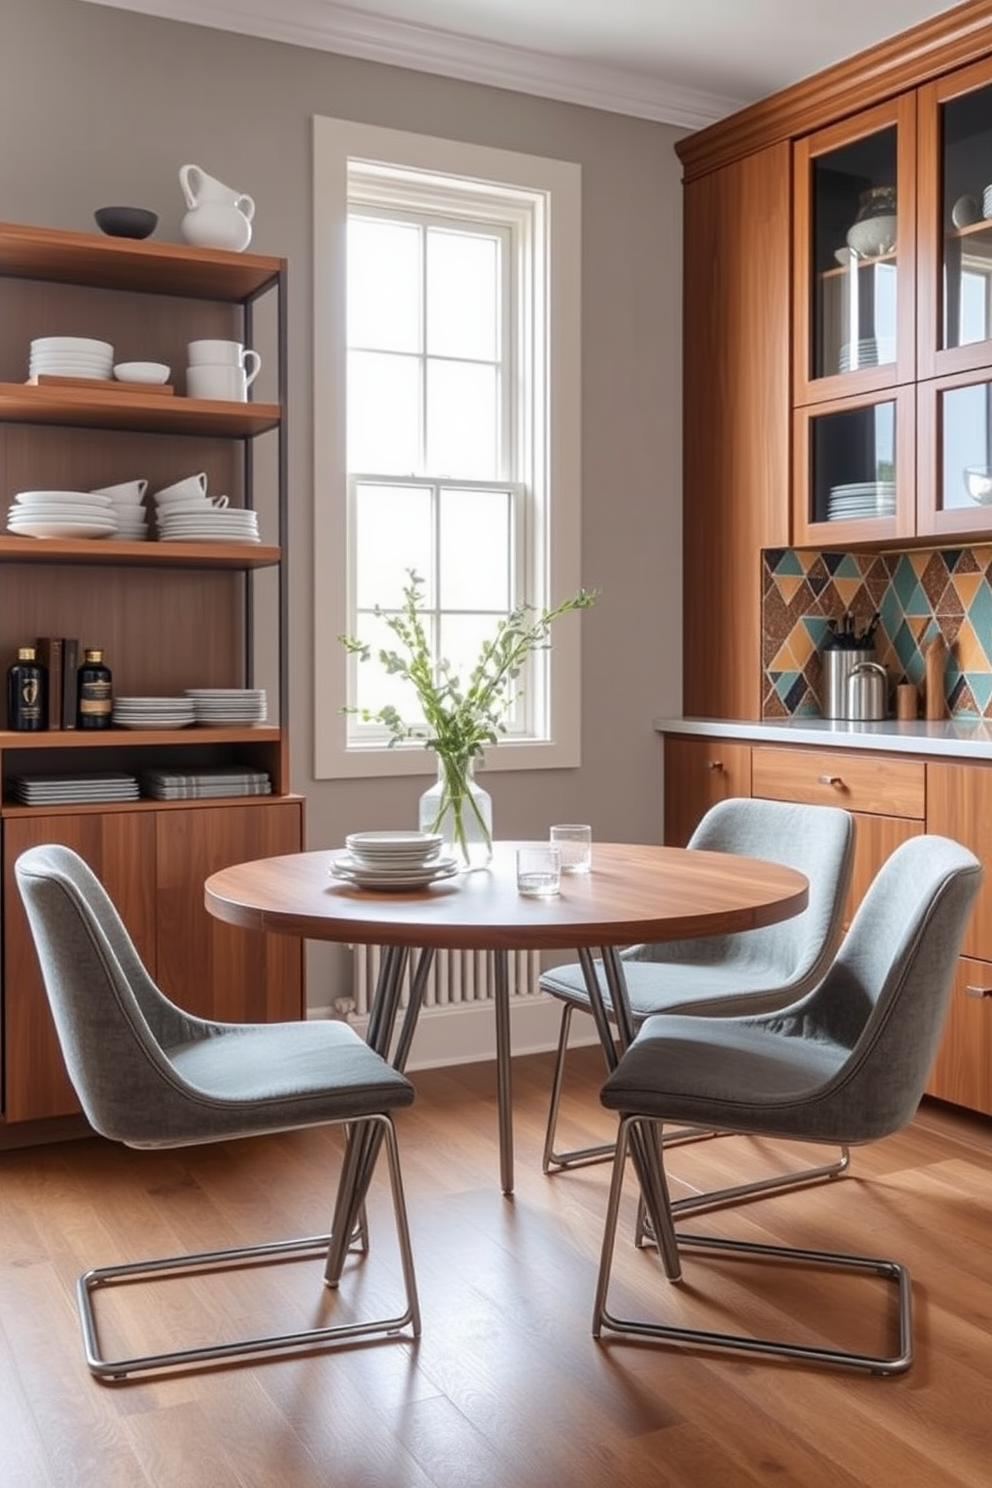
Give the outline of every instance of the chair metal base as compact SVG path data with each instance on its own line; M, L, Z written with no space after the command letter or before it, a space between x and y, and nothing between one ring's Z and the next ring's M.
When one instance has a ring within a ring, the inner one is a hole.
M834 1177L845 1171L850 1161L849 1149L842 1145L839 1157L829 1162L723 1188L685 1196L672 1202L672 1211L677 1214L708 1211L746 1199L774 1193ZM612 1159L616 1151L615 1143L606 1143L558 1152L555 1145L571 1018L576 1005L564 1001L553 1074L542 1162L543 1172L547 1175ZM692 1127L679 1127L662 1131L660 1142L666 1148L731 1134L715 1130ZM641 1208L637 1228L637 1243L642 1244L645 1233Z
M684 1250L701 1250L729 1257L758 1257L770 1261L873 1274L896 1284L898 1305L898 1348L894 1353L877 1355L849 1349L837 1348L620 1317L609 1310L608 1295L617 1224L629 1146L634 1129L641 1129L645 1139L651 1141L653 1122L628 1116L621 1123L605 1228L593 1315L592 1335L599 1339L605 1330L624 1336L711 1349L781 1357L835 1366L863 1369L883 1376L907 1371L913 1362L912 1291L910 1273L901 1263L883 1258L795 1247L777 1246L676 1232L662 1171L656 1202L668 1223L667 1245L659 1247L670 1281L681 1281L681 1265L671 1265L672 1245L680 1256Z
M268 1335L142 1355L107 1358L100 1351L95 1305L96 1293L111 1285L237 1268L293 1257L327 1254L332 1236L328 1234L90 1269L78 1278L76 1292L86 1363L92 1374L104 1380L120 1380L139 1373L154 1372L201 1363L275 1356L378 1333L395 1334L410 1326L413 1338L420 1335L421 1323L412 1252L394 1129L388 1115L374 1115L351 1124L371 1123L380 1127L386 1151L403 1282L404 1309L395 1316ZM368 1249L363 1208L350 1241L364 1251ZM325 1276L325 1286L338 1285Z

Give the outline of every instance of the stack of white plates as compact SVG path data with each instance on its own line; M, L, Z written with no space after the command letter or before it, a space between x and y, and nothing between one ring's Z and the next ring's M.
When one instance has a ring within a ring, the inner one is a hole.
M145 794L155 799L169 800L213 798L230 796L271 794L271 778L267 772L248 768L217 766L188 771L157 769L142 772L141 781Z
M213 688L209 689L185 689L185 696L192 700L196 723L215 726L248 724L265 722L267 715L267 695L264 689Z
M381 889L410 889L423 887L435 881L450 877L458 871L457 859L442 854L443 839L441 835L411 831L370 831L350 834L346 839L347 852L332 858L330 873L359 887Z
M105 496L111 503L111 508L117 523L117 537L123 541L142 541L148 538L147 512L142 502L140 491L127 489L122 486L95 493Z
M101 340L79 337L52 336L35 339L30 343L29 378L44 374L87 379L111 380L113 376L114 350L112 345Z
M27 805L40 805L79 804L93 802L130 801L139 799L138 781L133 775L117 772L92 772L57 776L15 776L10 783L16 799Z
M190 726L196 721L192 700L184 697L116 697L113 702L113 722L116 727L135 729L172 729Z
M877 517L895 514L896 505L895 482L875 481L838 485L831 488L828 503L828 520L850 520L862 517Z
M842 346L839 355L839 371L844 372L886 364L895 360L895 341L891 338L871 338L862 339L856 343L849 343Z
M117 534L117 521L111 499L98 494L69 491L26 491L17 494L8 512L8 530L17 534L43 538L104 538Z
M187 510L171 512L159 508L156 520L158 535L161 541L219 541L239 543L260 542L257 513L252 510L211 507L206 500L202 511Z

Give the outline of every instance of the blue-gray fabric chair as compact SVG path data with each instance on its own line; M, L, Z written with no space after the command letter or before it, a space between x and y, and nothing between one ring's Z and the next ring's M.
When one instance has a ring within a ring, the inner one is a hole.
M855 827L853 816L841 808L732 797L708 810L688 844L690 849L734 853L781 863L804 873L809 881L809 903L803 914L776 925L718 937L631 947L621 954L635 1028L654 1014L675 1012L700 1016L759 1013L789 1003L819 982L834 956L843 931L843 913L852 873ZM543 1157L545 1173L609 1158L614 1153L612 1143L559 1152L554 1149L572 1013L592 1011L581 967L577 964L552 968L542 975L539 986L563 1003ZM679 1201L684 1208L712 1207L745 1196L836 1175L847 1166L849 1156L844 1150L836 1161ZM697 1138L698 1132L671 1132L669 1142ZM609 992L601 976L605 1003L609 1008Z
M404 1287L404 1306L399 1315L126 1358L107 1359L100 1351L92 1294L106 1285L290 1256L327 1252L329 1234L95 1269L78 1278L77 1293L87 1364L95 1375L111 1378L195 1362L274 1354L373 1333L420 1329L419 1307L392 1113L413 1101L411 1084L340 1021L246 1024L215 1023L192 1016L166 998L148 974L110 898L84 861L64 845L32 847L17 858L15 870L67 1070L89 1123L103 1136L135 1148L171 1148L333 1123L380 1130L386 1150Z
M914 1117L937 1049L963 937L982 876L981 863L960 844L932 835L907 840L882 866L860 906L835 961L819 987L784 1010L752 1017L706 1018L664 1015L648 1019L602 1088L602 1105L622 1115L594 1309L593 1335L608 1330L629 1336L861 1367L883 1374L907 1370L913 1358L911 1280L898 1261L675 1232L656 1123L681 1121L793 1140L862 1144L898 1131ZM619 1317L608 1309L608 1290L627 1151L632 1151L666 1273L673 1282L681 1279L680 1250L808 1263L878 1274L897 1285L899 1303L899 1345L894 1354L877 1355L814 1343L796 1343Z

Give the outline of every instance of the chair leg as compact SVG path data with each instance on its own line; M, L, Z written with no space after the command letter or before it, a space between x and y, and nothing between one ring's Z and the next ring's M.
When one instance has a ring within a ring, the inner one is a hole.
M613 1141L588 1147L557 1152L554 1147L567 1052L570 1026L574 1005L564 1001L552 1081L548 1117L542 1160L542 1171L548 1175L578 1166L608 1160L613 1154L615 1149Z
M679 1250L704 1251L733 1258L756 1257L771 1261L872 1274L894 1283L897 1289L898 1321L898 1347L895 1353L878 1355L842 1348L828 1348L781 1339L772 1339L621 1317L609 1311L608 1296L618 1216L629 1146L635 1135L640 1134L644 1143L653 1143L662 1158L655 1123L628 1116L621 1121L607 1213L594 1306L592 1334L599 1339L605 1331L632 1338L645 1338L702 1348L782 1357L836 1366L865 1369L882 1376L903 1372L910 1368L913 1358L911 1278L907 1269L898 1262L882 1258L794 1247L774 1246L674 1231L673 1206L669 1203L663 1217L665 1232L661 1249L666 1271L672 1280L669 1252L673 1232Z
M242 1269L265 1261L326 1254L331 1236L321 1235L91 1269L78 1278L76 1292L87 1367L98 1378L117 1381L129 1375L204 1362L227 1361L277 1355L376 1333L395 1334L410 1325L414 1338L420 1335L421 1323L411 1243L395 1131L390 1116L377 1113L353 1123L378 1126L385 1147L403 1283L404 1309L395 1316L269 1335L129 1357L105 1358L100 1350L94 1298L103 1287L177 1275L192 1275L222 1269Z

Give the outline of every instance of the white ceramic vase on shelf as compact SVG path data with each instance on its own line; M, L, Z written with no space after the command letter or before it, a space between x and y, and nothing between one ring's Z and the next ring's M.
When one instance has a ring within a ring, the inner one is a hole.
M216 248L236 252L243 252L250 244L255 206L253 199L226 186L192 163L180 167L179 178L188 209L181 223L181 232L185 241L195 246Z
M474 779L475 758L437 757L437 779L419 799L419 830L426 832L439 832L443 836L445 850L451 853L463 868L485 867L492 859L492 802L489 794Z

